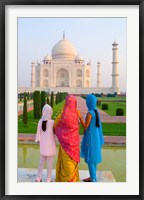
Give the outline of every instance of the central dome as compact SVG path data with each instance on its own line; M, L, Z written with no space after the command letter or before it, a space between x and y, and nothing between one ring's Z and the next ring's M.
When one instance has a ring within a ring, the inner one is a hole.
M77 52L73 44L63 36L63 39L58 42L52 49L52 58L55 59L74 59L76 57L77 53Z

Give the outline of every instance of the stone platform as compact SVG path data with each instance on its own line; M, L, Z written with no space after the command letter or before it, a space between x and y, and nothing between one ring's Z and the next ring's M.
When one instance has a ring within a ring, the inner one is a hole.
M37 176L37 169L31 168L18 168L18 182L35 182L35 180ZM110 172L112 171L97 171L97 178L98 182L116 182L114 177L112 173ZM88 170L79 170L80 178L80 182L81 182L85 183L82 180L85 178L89 177L89 173ZM47 170L45 169L44 168L42 178L43 182L47 182L46 181ZM53 169L52 174L52 181L55 182L55 173L56 175L55 169Z
M104 146L109 146L107 145L111 146L109 145L113 146L124 145L125 147L126 143L126 137L124 136L104 136L104 142L105 140ZM30 143L34 144L35 143L35 139L36 135L35 134L31 134L25 133L27 134L21 133L18 134L18 139L19 143L23 143L32 144ZM55 137L56 143L57 144L59 144L57 137ZM84 136L80 136L81 141L82 139L82 137Z

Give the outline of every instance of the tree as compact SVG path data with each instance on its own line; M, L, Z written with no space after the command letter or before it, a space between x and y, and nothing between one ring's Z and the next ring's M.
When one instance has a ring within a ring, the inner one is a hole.
M27 94L27 100L29 100L30 96L29 91Z
M50 105L53 109L54 103L54 92L52 90L51 95Z
M41 115L41 98L40 91L34 91L33 95L33 99L34 111L34 118L36 119L40 119Z
M56 99L55 103L58 104L59 102L59 93L60 92L56 93Z
M31 91L30 96L31 101L33 98L33 93Z
M26 93L24 93L24 99L23 112L23 122L26 128L28 121L27 108L27 102Z
M47 104L50 105L49 94L48 92L47 97Z
M62 92L60 92L59 95L59 102L63 101L62 100Z
M45 103L46 95L45 91L41 91L41 111L42 109L46 102Z
M20 92L19 96L20 94L20 101L22 101L22 94Z

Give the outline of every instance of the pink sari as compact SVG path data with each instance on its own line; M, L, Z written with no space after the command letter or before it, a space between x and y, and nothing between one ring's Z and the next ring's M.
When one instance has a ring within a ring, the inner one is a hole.
M64 150L69 156L70 158L76 162L80 162L80 140L79 131L78 116L76 108L77 107L77 103L75 97L72 95L68 95L66 98L65 106L61 115L57 122L55 123L54 128L56 135L60 143L60 144Z

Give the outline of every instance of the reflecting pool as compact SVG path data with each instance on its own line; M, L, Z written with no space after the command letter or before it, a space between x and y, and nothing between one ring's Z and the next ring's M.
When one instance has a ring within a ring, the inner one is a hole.
M104 146L102 149L103 162L98 165L98 170L103 171L111 171L117 182L125 182L126 180L126 147L124 146ZM38 168L39 160L40 157L39 146L38 144L18 144L18 167L21 168ZM82 158L81 161L79 165L79 169L84 170L88 169L86 164ZM55 157L54 166L53 168L57 167L56 166L56 162L58 153L58 145L57 147L57 154Z

